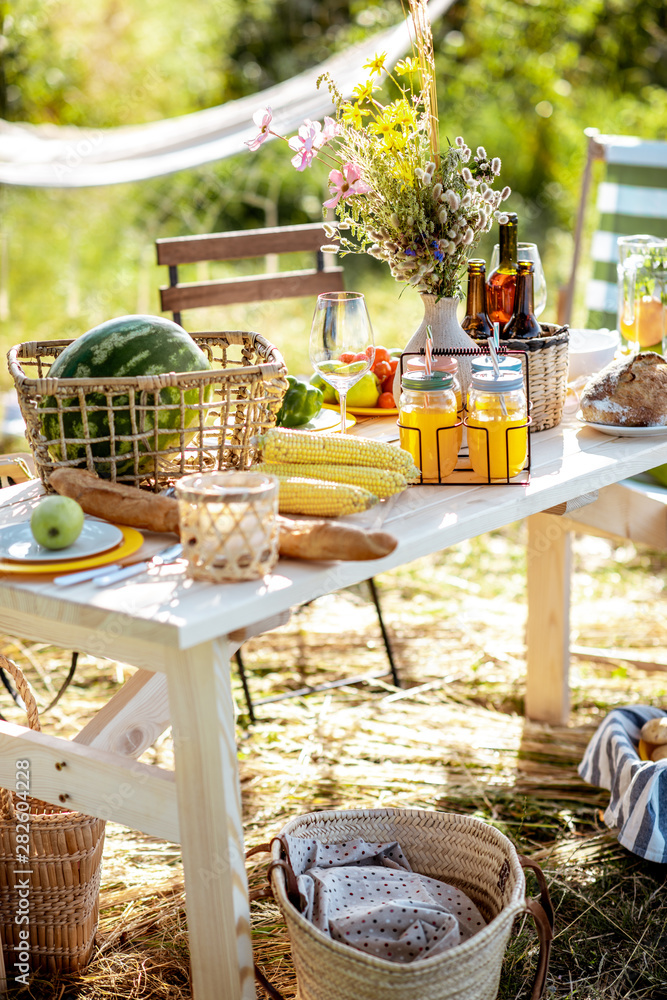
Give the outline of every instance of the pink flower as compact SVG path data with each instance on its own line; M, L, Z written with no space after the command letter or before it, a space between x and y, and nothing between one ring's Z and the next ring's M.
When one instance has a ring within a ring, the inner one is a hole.
M267 139L271 133L269 128L271 124L273 116L271 107L258 110L253 116L253 120L260 130L258 135L250 140L246 140L245 144L253 151L257 149Z
M329 184L332 197L323 203L324 207L333 208L337 205L341 197L345 199L351 196L368 193L373 189L361 180L361 173L358 167L351 163L343 165L342 172L336 169L332 170L329 175Z
M291 161L296 170L302 171L311 164L313 159L326 140L320 123L306 119L296 135L289 139L288 144L295 154Z
M334 138L339 132L339 125L334 119L328 116L325 116L324 121L324 127L322 131L324 142L327 142Z

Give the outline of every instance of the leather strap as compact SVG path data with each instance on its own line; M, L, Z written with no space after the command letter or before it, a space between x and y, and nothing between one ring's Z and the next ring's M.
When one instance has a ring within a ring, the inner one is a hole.
M543 995L545 989L554 929L554 914L545 877L539 865L522 855L518 855L519 861L523 869L529 868L535 873L540 891L540 899L526 898L526 907L534 919L540 945L540 952L536 974L529 996L530 1000L539 1000Z

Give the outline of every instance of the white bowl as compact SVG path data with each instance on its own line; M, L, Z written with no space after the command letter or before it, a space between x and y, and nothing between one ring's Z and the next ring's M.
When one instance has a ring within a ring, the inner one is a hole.
M619 331L611 331L607 329L570 329L569 334L569 370L568 377L570 381L597 373L607 366L613 360L620 343Z

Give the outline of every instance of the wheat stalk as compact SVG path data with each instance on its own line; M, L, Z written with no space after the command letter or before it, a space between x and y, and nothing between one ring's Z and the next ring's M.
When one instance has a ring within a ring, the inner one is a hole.
M435 77L435 66L431 25L427 10L427 0L409 0L409 7L415 31L415 40L413 45L418 60L423 103L428 115L431 154L436 166L440 166L439 122L437 102L437 93Z

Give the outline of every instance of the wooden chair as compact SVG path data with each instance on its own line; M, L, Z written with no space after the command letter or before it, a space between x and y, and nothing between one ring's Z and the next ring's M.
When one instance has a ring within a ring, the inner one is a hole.
M156 240L157 263L169 267L169 286L160 288L161 310L172 313L175 322L181 323L181 314L184 310L297 297L316 296L323 292L344 290L343 269L339 266L327 264L327 258L320 248L327 240L322 223L311 224ZM267 256L271 267L276 256L308 251L315 255L315 268L280 272L273 268L266 273L214 280L185 283L179 282L178 266L197 262L247 260Z
M570 324L583 252L585 221L593 178L593 165L597 160L605 163L605 174L597 189L597 222L590 249L593 271L586 290L587 328L615 328L617 319L617 290L616 267L618 259L617 237L638 234L647 234L667 239L667 142L643 140L637 137L602 135L594 128L584 130L589 142L576 220L574 250L569 280L561 296L558 321Z
M320 248L327 240L323 223L240 231L156 240L157 262L169 268L169 285L160 288L161 309L172 313L174 321L182 325L182 312L193 309L290 298L314 297L323 292L344 290L343 268L331 263L332 255L322 253ZM200 262L248 260L262 257L266 258L266 273L186 283L179 281L178 266ZM366 581L374 604L393 682L396 686L400 685L390 640L384 623L376 582L371 578ZM235 654L250 719L254 722L254 705L306 694L310 689L302 689L293 693L252 701L243 660L240 649ZM315 254L314 267L310 269L280 271L277 266L279 256L306 251ZM319 685L317 690L360 680L353 678L347 681Z

